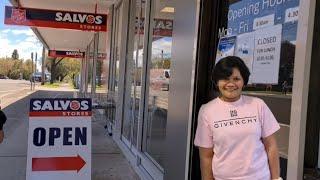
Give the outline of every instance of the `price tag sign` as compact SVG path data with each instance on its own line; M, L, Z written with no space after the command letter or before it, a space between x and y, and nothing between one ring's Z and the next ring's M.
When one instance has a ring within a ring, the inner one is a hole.
M298 20L299 7L294 7L296 8L289 8L286 10L285 23L289 22L293 22Z
M257 18L254 19L253 24L253 30L256 30L261 28L265 28L271 26L275 25L274 24L274 20L275 16L274 14L270 14L270 15Z

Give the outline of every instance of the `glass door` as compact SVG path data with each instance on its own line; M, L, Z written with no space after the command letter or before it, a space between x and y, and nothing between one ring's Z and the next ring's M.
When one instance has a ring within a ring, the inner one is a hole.
M121 9L122 3L119 4L113 7L112 16L112 23L111 42L112 40L111 47L111 54L109 73L108 83L107 102L106 101L107 111L106 115L107 120L107 124L105 127L110 135L112 135L113 131L116 113L116 105L119 100L118 99L118 91L120 76L119 77L120 65L120 61L121 35L120 37L121 31L121 23L120 25L121 14L122 10Z
M121 43L119 34L121 33L120 19L121 15L121 9L120 7L116 7L115 9L114 22L114 35L113 56L113 73L112 77L111 90L114 91L115 94L117 94L118 90L118 84L120 77L119 78L120 60L120 51Z
M94 40L92 40L89 45L89 49L88 66L88 77L87 75L88 79L88 83L87 92L91 98L92 89L93 79L93 66L94 60L93 56L94 50Z
M126 66L126 75L125 80L126 82L125 103L124 115L122 127L122 139L125 143L131 150L136 149L138 133L138 128L140 105L141 94L142 76L143 54L143 50L144 46L143 41L143 24L145 5L141 0L131 0L131 6L132 11L129 24L135 28L130 28L132 35L133 39L132 43L128 42L128 58Z
M220 9L215 12L220 17L218 21L214 16L211 20L215 26L210 27L202 25L205 29L210 29L211 33L208 37L212 37L212 42L218 39L218 42L209 47L217 47L204 53L214 50L215 54L205 66L213 67L222 57L229 56L239 56L244 60L251 73L248 85L243 90L244 95L257 97L263 100L271 110L280 124L281 128L276 134L281 162L281 176L286 179L287 164L289 144L290 120L292 97L293 78L294 70L298 22L299 0L283 1L240 0L224 0L222 4L215 3L215 9ZM207 97L198 101L208 102L211 97ZM217 96L211 88L210 96L215 97ZM211 79L209 79L207 84L212 84ZM214 65L209 66L210 62ZM209 72L212 72L212 67Z
M166 127L167 123L168 101L169 101L168 97L170 89L169 85L170 79L171 55L172 37L174 10L174 6L172 1L153 0L151 1L150 20L150 29L148 49L149 49L147 63L147 77L145 99L145 111L143 131L143 137L142 150L148 158L162 173L164 172L165 150Z
M114 5L112 13L112 23L111 42L112 40L111 48L111 52L110 56L111 56L109 72L108 87L108 92L117 96L119 87L118 89L120 77L119 71L120 73L120 63L121 43L121 27L122 11L122 2L118 3L120 4Z

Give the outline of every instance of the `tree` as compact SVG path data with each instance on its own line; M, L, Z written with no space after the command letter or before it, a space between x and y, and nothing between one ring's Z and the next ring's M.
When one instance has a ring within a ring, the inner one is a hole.
M67 79L68 77L67 81L70 80L74 80L75 75L79 74L80 70L80 61L78 59L70 58L66 58L63 62L58 65L56 69L56 74L58 78L60 81L64 81L66 77Z
M68 61L63 62L64 70L64 72L67 72L67 75L70 80L74 81L75 76L79 74L80 74L80 60L78 59L71 58L67 60Z
M163 65L162 63L164 69L170 69L171 63L171 59L164 59L163 61Z
M102 82L101 77L102 79L102 68L103 64L102 60L97 60L96 71L96 75L98 82L97 80L97 85L100 86L101 86Z
M32 64L32 60L30 59L26 60L25 60L22 65L22 71L23 79L30 80L30 79L32 72L32 66L35 64Z
M6 58L1 58L0 63L0 75L3 75L8 76L12 68L13 64L11 60L12 59Z
M46 65L47 69L51 72L51 75L50 84L53 84L57 79L57 75L56 70L57 66L61 63L64 58L65 57L61 58L50 58L48 57L46 61L47 61Z
M25 61L19 60L13 60L10 58L0 58L0 75L4 75L9 77L11 79L19 79L21 76L22 73L23 79L29 80L29 79L31 75L32 62L30 59Z
M12 79L19 79L20 77L20 75L22 67L22 61L18 60L12 60L12 67L8 75L9 78Z
M17 49L14 49L12 55L12 59L16 60L19 59L19 55Z
M45 64L45 65L47 68L51 73L51 78L50 82L51 84L55 82L57 80L63 81L67 76L71 79L74 80L72 79L76 76L75 75L79 74L80 70L80 62L78 59L63 57L65 58L47 58Z
M162 59L158 58L155 58L151 61L153 61L152 63L152 67L154 68L169 69L170 69L171 63L171 59L169 58L164 59L160 58Z

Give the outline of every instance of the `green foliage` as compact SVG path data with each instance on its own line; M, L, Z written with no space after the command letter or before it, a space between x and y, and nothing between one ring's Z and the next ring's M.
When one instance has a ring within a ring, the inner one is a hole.
M45 63L45 65L50 73L51 71L51 83L53 83L57 81L62 81L66 80L66 82L73 81L74 77L78 74L80 73L80 61L79 59L69 58L55 58L47 57Z
M22 66L23 72L22 70L23 75L23 79L27 79L29 80L31 76L32 72L32 60L29 59L29 60L24 61Z
M171 63L171 59L169 58L163 59L159 58L155 58L151 61L154 61L152 62L152 66L153 68L166 69L170 69Z
M23 79L29 80L30 77L32 73L31 67L32 69L32 64L31 60L21 61L23 60L15 60L11 58L0 58L0 74L3 75L7 76L11 79L19 79L21 74Z
M163 68L166 69L170 69L171 63L171 59L166 59L164 60L163 61Z
M101 86L102 84L102 80L101 79L102 75L102 71L103 61L102 60L98 60L97 62L96 71L97 80L98 80L97 82L97 86Z
M71 83L72 88L75 89L76 89L76 83L77 82L73 81Z
M0 61L0 74L3 75L8 76L9 73L12 68L12 63L14 63L10 60L12 59L6 58L1 58Z
M60 85L57 83L49 84L51 83L46 83L45 82L44 87L53 88L58 88Z
M12 79L19 79L20 75L20 72L21 74L23 70L22 69L22 61L18 60L13 60L12 68L11 69L8 75L8 77L10 77Z

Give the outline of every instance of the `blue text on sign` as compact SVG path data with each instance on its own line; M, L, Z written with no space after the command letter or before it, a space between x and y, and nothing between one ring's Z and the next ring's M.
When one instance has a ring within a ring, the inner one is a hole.
M44 146L47 142L49 146L54 146L57 139L62 138L62 141L63 145L67 146L76 145L87 145L87 128L85 127L79 128L81 127L69 127L59 128L55 127L49 128L48 132L45 128L39 127L34 129L33 134L33 144L36 146ZM48 141L47 138L47 132L48 134Z

